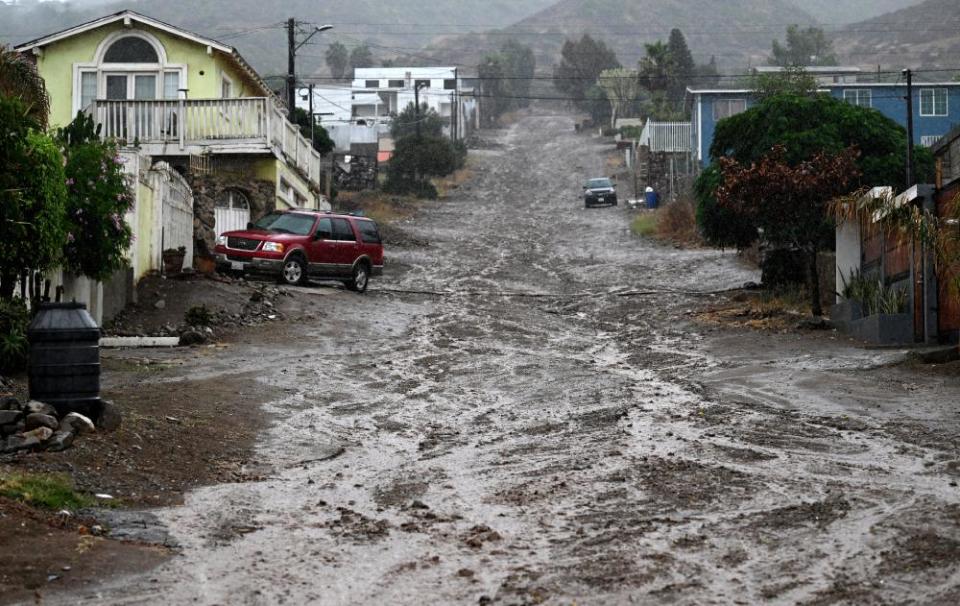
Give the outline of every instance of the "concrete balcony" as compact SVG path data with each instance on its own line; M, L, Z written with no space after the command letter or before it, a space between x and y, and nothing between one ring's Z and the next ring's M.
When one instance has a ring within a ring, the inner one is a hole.
M306 137L301 135L297 126L291 123L273 100L265 97L228 99L148 100L96 100L84 110L101 126L101 137L117 139L128 145L137 145L146 154L154 156L171 156L208 153L215 154L273 154L301 172L312 184L320 186L322 159Z

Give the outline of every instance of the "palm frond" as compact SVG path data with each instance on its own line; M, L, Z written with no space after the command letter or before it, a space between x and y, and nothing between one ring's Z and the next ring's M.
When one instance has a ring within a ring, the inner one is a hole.
M0 46L0 95L19 99L27 108L29 115L39 124L45 128L48 123L50 108L50 99L43 79L29 59L7 47Z

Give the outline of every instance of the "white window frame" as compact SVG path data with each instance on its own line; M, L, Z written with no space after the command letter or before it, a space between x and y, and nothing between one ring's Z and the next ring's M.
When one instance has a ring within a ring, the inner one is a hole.
M855 106L868 108L872 108L872 89L864 89L856 88L854 89L843 89L843 99L848 103Z
M170 71L180 71L180 89L187 89L188 65L180 63L169 63L165 48L157 38L146 31L135 29L122 29L105 36L98 46L92 62L78 62L73 64L71 106L72 106L71 121L82 108L81 103L81 72L97 72L97 88L96 101L105 98L106 90L105 73L126 73L132 75L146 72L156 74L157 86L156 99L162 99L164 73ZM159 64L133 64L103 63L104 56L111 45L118 40L125 37L138 37L144 39L154 47L159 60Z
M920 116L925 117L944 117L949 116L949 91L945 88L922 88L919 92L919 96ZM923 103L923 97L925 92L931 94L931 112L924 112ZM943 93L944 109L943 113L937 113L937 99L936 97L938 93Z
M223 96L224 86L226 86L227 90L230 95L234 95L235 87L235 83L225 72L221 72L221 98L225 99L229 99L236 98L235 96Z
M713 118L715 123L723 119L731 117L747 110L747 103L745 98L726 98L722 99L715 99L713 103ZM726 104L728 112L732 103L742 103L743 109L736 112L731 112L724 116L718 117L718 112L717 110L720 103Z

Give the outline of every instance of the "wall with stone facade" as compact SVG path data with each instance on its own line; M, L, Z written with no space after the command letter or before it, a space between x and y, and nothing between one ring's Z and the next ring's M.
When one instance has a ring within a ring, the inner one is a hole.
M246 197L250 205L251 221L255 221L264 215L276 209L276 185L270 181L246 177L236 173L220 173L208 175L196 175L188 177L194 194L194 244L195 256L212 256L216 240L215 223L215 203L229 190L239 191Z

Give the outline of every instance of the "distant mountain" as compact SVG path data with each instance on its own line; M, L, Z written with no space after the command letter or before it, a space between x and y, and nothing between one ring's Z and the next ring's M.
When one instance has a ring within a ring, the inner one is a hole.
M960 72L960 10L956 0L927 0L918 5L847 26L835 36L834 44L840 58L852 64L870 67L899 68L905 67L951 69ZM937 73L936 79L949 78L949 73ZM926 77L935 77L930 73Z
M264 75L281 73L286 67L286 35L280 24L290 17L312 22L335 24L334 29L314 38L311 45L300 50L300 63L305 74L323 69L323 51L330 42L338 40L350 47L369 41L375 58L381 60L394 57L399 53L418 49L443 36L508 26L552 4L555 0L397 0L389 2L377 0L286 0L282 2L266 2L262 0L181 0L108 2L92 4L25 1L12 6L0 0L0 43L15 44L63 29L103 15L129 9L235 46Z
M922 0L790 0L791 3L806 11L811 15L829 31L840 25L846 25L919 4Z
M782 38L788 24L813 24L816 19L787 0L629 0L563 0L511 26L484 36L470 36L445 40L432 50L435 55L446 54L459 63L474 63L484 51L496 48L505 38L512 37L534 48L540 67L545 68L557 62L563 41L588 33L614 49L622 65L633 67L644 54L644 44L667 39L672 28L681 28L696 60L705 64L713 55L722 69L730 70L743 69L749 64L764 63L770 51L773 38Z

